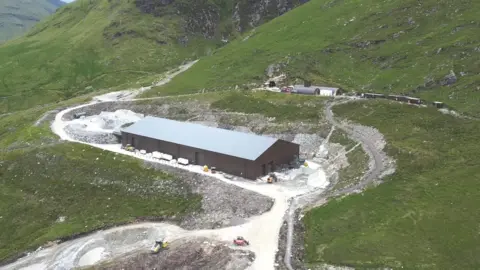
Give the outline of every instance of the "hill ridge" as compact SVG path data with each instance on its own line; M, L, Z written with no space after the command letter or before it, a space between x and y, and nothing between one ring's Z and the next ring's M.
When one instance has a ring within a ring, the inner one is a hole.
M106 0L91 1L87 0L78 0L61 8L53 15L39 23L23 37L7 43L0 47L0 58L7 60L0 64L0 78L4 78L0 87L0 96L8 97L9 102L0 102L0 111L20 110L39 104L53 102L111 87L127 88L134 86L150 85L155 76L188 61L210 54L246 30L304 2L304 0L285 1L281 0L256 0L252 1L242 0L195 1L191 0L163 1L140 0L136 1L120 0L114 2ZM236 10L239 14L238 25L246 25L239 30L233 21ZM254 9L258 6L269 7L261 12ZM256 23L251 23L250 18L255 14ZM149 8L141 10L145 2Z
M12 0L3 0L4 3L0 4L0 43L4 42L15 37L17 37L28 31L34 24L40 21L44 18L55 12L56 9L67 4L65 2L58 0L40 0L36 1Z

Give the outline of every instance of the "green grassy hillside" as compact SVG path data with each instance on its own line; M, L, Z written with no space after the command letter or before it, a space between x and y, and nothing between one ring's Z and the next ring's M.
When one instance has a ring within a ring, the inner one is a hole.
M392 93L406 93L430 100L438 99L463 112L479 115L480 109L477 105L479 101L480 61L480 23L478 17L480 10L480 2L473 0L427 0L423 1L409 0L378 1L374 0L359 1L353 0L313 0L294 10L261 26L200 61L195 67L178 77L169 84L148 95L196 91L200 89L221 89L254 82L264 82L266 68L271 64L278 64L291 80L311 80L315 83L340 86L352 91L370 91ZM453 71L457 80L445 78Z
M176 1L177 6L149 6L147 1L118 1L78 1L74 4L63 8L23 38L0 46L0 79L0 93L6 96L3 110L19 109L67 98L106 87L152 80L156 74L187 59L207 55L192 68L166 85L144 95L149 96L193 92L202 89L221 90L264 80L266 67L274 63L289 76L289 81L304 80L340 86L352 91L370 91L392 93L407 93L431 100L440 100L467 114L479 116L480 47L479 22L480 2L473 0L402 0L379 1L333 0L314 0L244 35L216 51L211 50L222 45L220 39L229 33L229 39L238 35L237 25L220 12L217 18L219 28L200 27L212 16L196 17L187 14L202 7L206 10L229 11L235 7L222 5L223 1L203 1L191 8L182 5L186 1ZM397 171L383 184L364 193L333 201L305 215L307 263L314 265L325 262L337 265L351 265L359 268L386 267L409 269L480 269L478 253L480 215L476 208L480 202L478 148L479 122L441 114L433 108L423 108L376 101L343 105L334 109L336 116L376 127L385 135L388 143L387 152L397 160ZM40 144L39 137L51 142L48 126L32 127L31 123L41 114L39 108L24 112L0 118L0 146L17 150L0 154L4 165L0 168L1 186L8 200L0 201L0 207L14 222L0 220L0 225L6 232L20 226L23 234L3 235L0 257L6 257L28 246L27 236L33 232L39 242L53 238L53 233L70 233L85 224L76 220L73 227L58 225L55 221L59 213L66 211L70 216L98 214L93 206L81 211L69 207L69 202L50 192L65 192L64 198L98 199L88 192L91 187L83 180L93 176L88 166L91 156L89 149L58 145L39 150L31 145ZM300 110L294 105L273 107L258 98L235 94L214 103L217 108L248 112L261 111L270 117L282 112L283 119L318 119L318 114L308 110ZM62 166L48 173L53 179L19 170L23 163L41 173L51 160ZM145 179L151 179L149 172L135 172L139 167L131 161L131 171L120 168L106 177L129 179L131 173L145 173ZM68 182L58 184L58 179L68 179L73 172L85 191L67 190ZM121 220L133 214L128 212L122 215L87 221L89 226ZM40 180L47 185L59 185L51 191L40 185L38 195L25 187ZM177 197L179 207L167 204L165 211L188 211L187 202ZM341 177L357 177L356 171L345 170ZM150 203L151 197L135 204L141 209ZM120 199L132 204L131 197L119 192ZM106 172L112 171L106 158L107 162L98 166ZM40 209L38 200L51 197ZM11 211L28 213L19 219ZM352 160L365 161L362 155L352 156ZM26 210L39 209L40 215ZM101 195L110 195L106 189Z
M16 151L2 156L0 191L0 209L1 213L0 228L3 233L0 236L0 262L27 249L34 248L56 239L78 233L91 231L106 226L110 226L125 222L132 222L138 217L178 217L198 208L201 203L201 196L190 192L187 185L179 181L172 175L145 168L140 161L131 158L118 156L78 144L60 144L52 146ZM102 161L92 171L92 161L97 159ZM65 217L65 222L58 222L59 217ZM170 188L159 188L159 186L167 186Z
M53 13L58 7L65 5L64 2L56 0L40 0L36 1L20 0L3 0L0 6L0 44L5 41L20 35L26 32L34 25L42 19Z
M103 151L99 149L75 143L60 142L50 129L50 121L54 115L37 126L33 125L44 113L58 106L69 106L86 102L89 97L80 97L75 99L43 108L35 108L0 117L0 232L0 262L56 239L126 222L132 222L138 217L180 217L199 208L201 204L201 195L192 193L188 185L176 176L164 172L146 168L143 162L133 158ZM92 161L96 161L97 165L92 170Z
M0 94L8 97L2 108L4 111L27 108L34 105L65 99L111 85L119 84L155 74L177 65L184 59L190 57L194 58L204 53L201 46L194 48L189 47L183 48L170 40L177 35L178 22L164 18L156 18L150 15L142 14L131 1L122 0L113 2L105 0L94 1L79 0L58 10L56 14L48 18L29 32L26 37L9 42L0 48L0 58L5 60L0 65L0 75L2 79Z
M389 267L396 269L480 269L480 260L478 256L480 239L479 229L480 215L478 208L480 201L480 190L478 181L480 177L480 163L477 157L480 150L477 134L480 130L480 122L461 119L442 114L432 108L418 108L403 104L395 104L387 102L359 102L334 107L334 112L337 116L377 128L384 134L387 141L387 152L396 159L398 168L394 175L387 177L386 182L361 194L352 195L342 199L333 200L324 206L308 212L305 217L306 231L305 239L308 263L313 264L325 262L337 265L348 265L360 268Z
M241 0L195 1L191 0L167 1L140 0L136 1L122 0L115 1L103 0L78 0L59 9L56 13L39 24L24 37L11 41L0 47L0 98L0 111L8 111L28 108L34 105L52 102L91 92L98 89L125 84L126 87L154 81L155 75L177 66L185 60L191 60L209 54L239 33L274 17L302 2L293 0L289 4L277 5L280 0L266 2L262 0L251 1Z

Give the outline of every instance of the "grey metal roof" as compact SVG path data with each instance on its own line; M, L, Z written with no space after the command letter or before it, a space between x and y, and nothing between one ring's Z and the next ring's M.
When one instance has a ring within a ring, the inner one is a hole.
M275 138L217 128L202 125L188 122L183 122L162 118L147 116L121 131L124 132L160 140L218 153L237 157L249 160L255 160L278 140Z

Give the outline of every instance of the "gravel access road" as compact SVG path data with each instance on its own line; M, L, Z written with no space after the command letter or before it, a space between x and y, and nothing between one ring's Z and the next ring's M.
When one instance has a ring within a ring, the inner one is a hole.
M389 168L393 173L392 167L393 163L389 157L383 151L383 147L385 143L381 134L373 128L369 128L358 125L351 125L342 123L336 120L331 107L338 105L356 101L356 99L348 99L341 101L335 100L329 103L325 106L324 113L327 121L332 125L332 129L337 128L347 133L349 137L362 145L363 149L367 154L371 160L369 169L364 175L360 182L354 185L334 192L327 196L325 191L320 192L315 191L293 198L286 216L287 226L287 235L284 260L285 266L288 270L294 270L291 264L294 226L294 216L296 209L302 208L313 205L319 206L319 202L326 203L328 198L359 192L369 184L374 181L382 177L382 173L386 172Z

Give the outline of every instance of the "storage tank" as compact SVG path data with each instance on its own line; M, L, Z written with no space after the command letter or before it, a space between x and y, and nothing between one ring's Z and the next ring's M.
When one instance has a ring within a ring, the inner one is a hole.
M330 96L334 96L336 92L338 89L337 88L320 86L314 86L294 85L293 88L292 93L302 94L311 95Z
M319 95L321 90L314 87L309 87L301 85L294 85L292 90L291 93L303 94L312 95L316 94Z

